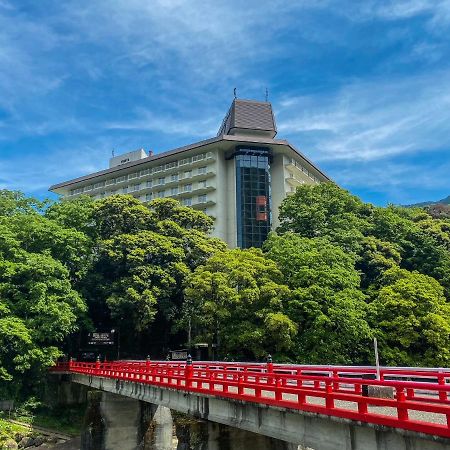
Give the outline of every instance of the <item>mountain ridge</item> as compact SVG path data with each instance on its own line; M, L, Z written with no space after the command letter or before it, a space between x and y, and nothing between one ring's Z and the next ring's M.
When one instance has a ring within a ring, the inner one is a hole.
M409 207L424 207L434 205L442 204L446 205L450 205L450 195L445 198L437 201L431 201L421 202L413 204L407 205Z

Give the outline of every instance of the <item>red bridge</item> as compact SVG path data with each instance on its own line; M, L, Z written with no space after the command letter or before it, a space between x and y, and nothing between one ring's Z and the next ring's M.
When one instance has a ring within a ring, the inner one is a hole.
M375 367L306 366L302 365L211 362L163 362L146 360L142 361L122 361L99 363L74 362L60 363L51 370L56 373L69 373L74 375L73 381L98 387L113 392L112 388L105 388L108 379L122 382L115 392L122 395L129 395L125 389L128 383L134 386L141 385L172 392L177 391L203 397L237 401L241 404L250 405L255 404L277 408L285 411L311 413L322 418L331 417L343 419L345 423L354 422L359 425L372 424L382 429L391 428L418 433L443 438L450 438L450 383L450 369L404 368L381 368L378 375ZM448 439L441 439L447 445L438 448L447 448ZM168 407L175 408L169 401Z

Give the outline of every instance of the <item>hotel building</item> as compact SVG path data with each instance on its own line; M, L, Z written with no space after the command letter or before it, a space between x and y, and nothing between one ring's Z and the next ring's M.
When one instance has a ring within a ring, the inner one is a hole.
M230 247L260 247L270 231L278 226L278 210L283 199L301 185L318 183L329 179L324 173L286 140L275 139L276 125L271 104L267 102L235 99L225 117L216 137L157 154L140 149L111 158L107 169L53 185L49 190L67 198L74 198L82 194L98 199L115 194L130 194L144 202L161 197L173 197L184 205L201 210L214 218L214 229L212 234L226 241Z

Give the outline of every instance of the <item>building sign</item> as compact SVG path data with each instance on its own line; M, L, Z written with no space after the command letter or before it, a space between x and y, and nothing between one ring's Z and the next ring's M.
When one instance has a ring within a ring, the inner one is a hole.
M186 360L188 356L188 351L186 350L177 350L173 351L170 351L172 361L173 360Z
M88 345L114 345L114 334L110 332L92 332L88 333Z

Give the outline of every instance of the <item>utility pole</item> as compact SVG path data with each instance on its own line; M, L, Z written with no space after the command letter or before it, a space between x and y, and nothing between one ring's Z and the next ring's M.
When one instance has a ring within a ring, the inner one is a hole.
M374 344L374 348L376 367L376 372L377 380L380 380L380 370L379 359L378 348L377 339L375 336L373 340Z

